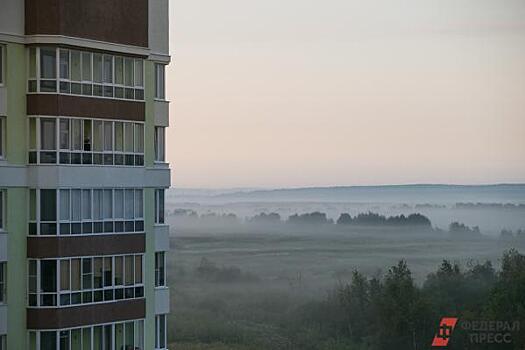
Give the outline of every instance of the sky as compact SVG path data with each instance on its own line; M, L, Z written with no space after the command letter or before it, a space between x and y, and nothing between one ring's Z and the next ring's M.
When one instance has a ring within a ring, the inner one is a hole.
M430 183L472 184L525 182L525 0L516 0L175 0L170 2L170 47L172 62L167 70L167 94L170 101L170 127L167 133L167 157L172 169L172 186L180 188L285 187Z

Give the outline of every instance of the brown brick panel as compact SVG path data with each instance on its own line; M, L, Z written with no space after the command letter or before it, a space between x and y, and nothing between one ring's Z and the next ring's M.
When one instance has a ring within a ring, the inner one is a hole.
M145 103L143 102L108 99L55 94L27 94L27 115L34 115L63 116L94 118L113 119L137 121L145 121Z
M51 35L59 35L90 39L107 42L143 47L148 47L148 0L92 0L88 1L78 0L25 0L25 29L26 35L46 34Z
M145 233L138 234L108 234L100 235L43 237L31 236L27 237L27 257L37 259L67 257L105 255L145 253Z
M140 319L145 317L146 305L145 299L135 299L129 300L107 303L61 308L27 308L27 329L58 329L113 322Z

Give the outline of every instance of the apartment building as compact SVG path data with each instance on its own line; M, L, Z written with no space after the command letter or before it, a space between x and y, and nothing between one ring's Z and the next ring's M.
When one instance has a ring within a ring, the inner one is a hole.
M170 186L170 170L165 158L165 130L169 123L169 108L165 93L165 67L170 61L168 46L168 0L0 0L0 350L132 350L167 349L167 315L169 311L169 292L166 281L166 259L169 243L164 211L164 190Z

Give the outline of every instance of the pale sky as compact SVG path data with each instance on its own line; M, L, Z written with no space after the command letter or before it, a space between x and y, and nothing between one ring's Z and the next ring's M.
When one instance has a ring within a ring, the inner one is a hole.
M525 182L525 0L178 0L170 1L170 48L173 61L167 71L167 93L171 102L167 152L175 187L284 187L419 183L449 183L464 184Z

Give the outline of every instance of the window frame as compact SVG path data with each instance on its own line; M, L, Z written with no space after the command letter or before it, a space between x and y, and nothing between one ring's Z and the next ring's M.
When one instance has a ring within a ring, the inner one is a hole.
M154 90L155 88L154 95L154 99L160 101L166 101L166 76L165 72L166 68L166 64L157 62L156 61L154 71L154 84L155 82Z
M8 300L7 289L7 282L8 284L7 277L7 261L2 261L0 264L0 305L6 305Z
M166 137L165 135L166 127L162 126L155 126L154 133L154 163L166 163Z
M145 122L131 121L125 121L116 119L61 117L35 115L29 115L27 129L28 164L51 164L83 166L112 166L145 167L145 147L146 133ZM54 132L54 149L42 149L42 125L44 121L54 120L55 127ZM95 150L95 124L102 125L101 134L102 150ZM122 150L117 150L117 132L122 132ZM63 134L67 134L68 149L60 148ZM85 143L85 134L87 125L91 130L89 134L89 144ZM63 122L68 122L67 131L61 128ZM117 124L122 126L121 130L117 128Z
M120 300L145 299L144 253L140 254L121 254L98 256L83 256L63 257L52 259L28 259L27 267L28 271L27 296L27 307L40 309L51 308L63 308L76 307L82 305L88 305L112 303ZM42 274L42 262L50 262L55 265L54 290L44 292L42 285L44 281ZM127 258L132 260L131 272L126 271L126 264L121 265L124 277L129 273L133 282L127 284L125 279L122 284L117 284L116 277L116 260L120 256L124 262ZM67 262L68 270L68 285L62 285L62 270L63 262ZM110 259L110 269L109 284L106 283L108 276L104 275L106 271L106 261ZM36 290L32 291L30 278L36 279ZM100 277L96 271L96 262L100 262ZM36 268L36 275L30 273L32 263ZM141 276L137 275L136 267L139 261ZM77 279L80 284L78 288L74 288L73 283ZM89 262L89 271L86 270L86 262ZM97 279L100 278L100 285L96 285ZM79 268L75 270L73 261ZM49 302L44 301L44 297L48 297ZM77 277L75 271L79 273Z
M145 217L144 188L59 188L55 189L35 188L29 188L30 194L28 204L28 236L67 237L77 237L89 235L132 234L145 232ZM47 221L42 220L42 212L41 207L42 191L55 190L55 220ZM131 191L133 195L129 201L127 209L131 210L131 217L126 217L126 212L124 211L121 218L116 212L120 213L120 209L126 209L126 191ZM101 195L100 209L102 217L98 217L95 212L95 195L99 190ZM117 199L117 190L123 194L121 204ZM67 198L67 205L63 205L63 200ZM90 207L84 212L86 203ZM67 209L68 213L62 213L63 209ZM44 232L56 232L53 234Z
M0 87L4 87L6 84L5 82L6 78L5 74L7 70L6 69L6 55L7 57L6 50L7 52L6 47L4 44L0 43Z
M158 251L160 252L155 252L155 268L154 266L155 279L154 284L155 282L155 288L162 288L167 286L167 281L166 258L166 252L164 251ZM160 264L161 262L162 266Z
M161 189L155 189L154 204L154 216L155 214L154 221L155 225L165 225L166 218L165 211L165 189L163 188ZM160 195L162 192L162 196Z
M145 86L144 82L145 70L144 59L132 56L120 55L107 52L101 53L87 50L73 49L61 46L44 45L42 46L31 46L27 51L27 82L26 89L28 94L61 94L95 98L100 98L144 102L145 100ZM116 90L120 88L124 88L124 84L117 84L115 81L116 76L115 67L115 57L124 60L131 60L132 75L130 84L126 92L117 98ZM41 78L41 49L51 50L55 49L55 78ZM79 57L79 80L72 80L72 52L78 53ZM41 81L54 81L55 88L54 91L43 91ZM66 63L61 58L62 54L67 57L67 77L61 75L62 65ZM135 83L135 73L139 73L140 67L142 70L142 86L139 82ZM99 83L98 77L95 73L95 67L98 71L98 59L99 55L101 59L100 64L101 81ZM108 62L111 64L111 71L107 76L105 70ZM35 61L32 62L31 50L35 49ZM88 78L85 74L85 67L90 70ZM30 74L33 68L35 71L35 75ZM85 64L85 59L89 59L89 64ZM142 64L135 64L139 60Z

